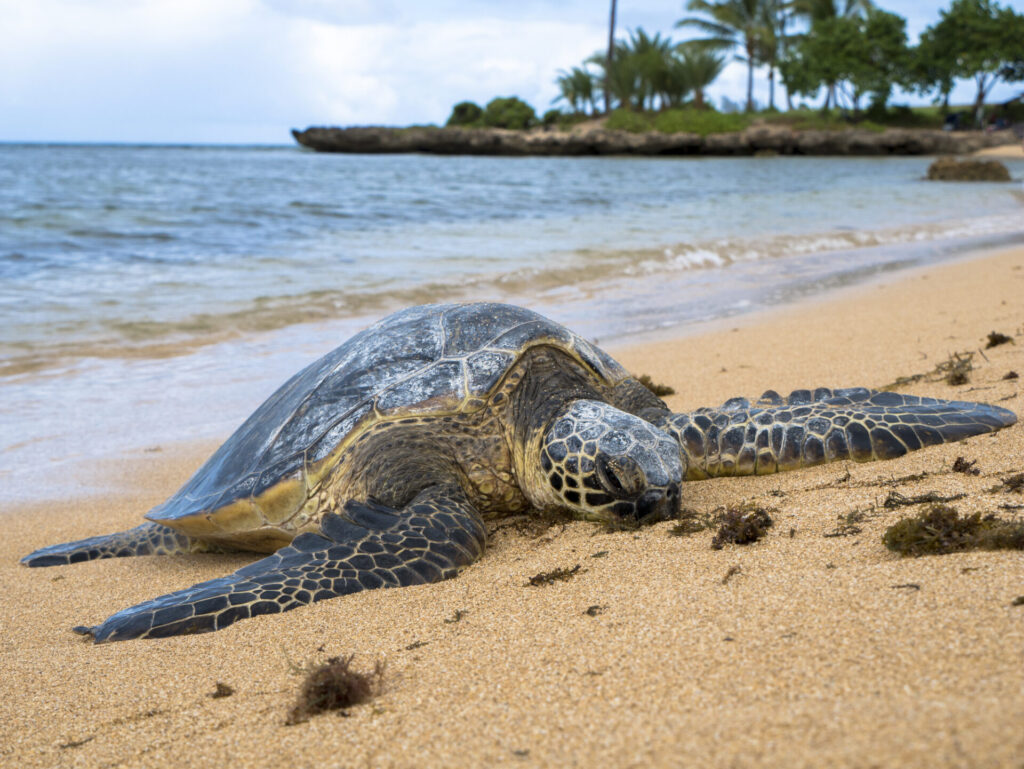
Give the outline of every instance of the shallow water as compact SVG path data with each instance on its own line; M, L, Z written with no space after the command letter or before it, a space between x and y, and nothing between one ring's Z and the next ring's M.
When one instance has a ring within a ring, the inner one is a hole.
M1024 241L1021 184L937 184L922 181L928 158L502 158L318 155L293 148L0 145L0 500L56 496L65 475L59 468L168 441L225 436L288 375L381 315L410 303L466 298L524 303L602 341L756 310L892 271L958 256L970 249ZM1009 163L1016 178L1024 175L1024 163Z

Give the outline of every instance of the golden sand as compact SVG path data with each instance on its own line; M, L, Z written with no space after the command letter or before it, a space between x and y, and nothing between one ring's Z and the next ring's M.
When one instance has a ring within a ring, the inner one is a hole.
M968 495L955 503L964 513L1024 503L1021 495L989 491L1004 475L1024 469L1024 425L1011 428L880 464L840 463L777 476L704 481L684 486L684 504L703 512L747 499L774 509L775 528L756 545L710 549L711 532L673 538L668 522L636 532L604 533L591 524L575 523L533 534L504 529L494 535L485 558L448 583L352 595L276 616L243 621L215 634L92 646L69 631L136 602L229 572L251 560L244 556L206 555L117 559L46 569L24 569L16 559L39 546L132 526L185 480L214 446L166 447L115 468L127 491L107 498L66 499L5 512L0 557L0 671L0 766L214 766L379 767L520 765L791 767L941 766L1024 767L1024 606L1011 605L1024 591L1024 555L990 551L902 560L882 547L881 533L907 510L887 510L880 504L890 491ZM1024 248L916 272L781 311L734 321L687 337L613 350L630 369L676 387L669 403L680 411L774 388L886 384L900 377L927 372L954 352L979 349L993 329L1017 340L976 354L970 383L956 387L929 378L901 388L912 394L994 402L1024 414L1020 381L1001 378L1012 369L1024 374ZM386 659L385 691L369 704L292 726L283 725L301 682L289 665L352 653L359 670ZM526 585L533 574L581 565L572 579L541 587ZM839 515L869 509L858 533L835 537ZM950 472L958 455L978 462L979 476ZM218 681L235 689L229 697L210 698Z
M976 156L1000 159L1024 159L1024 142L1021 143L1009 144L981 149L972 154Z

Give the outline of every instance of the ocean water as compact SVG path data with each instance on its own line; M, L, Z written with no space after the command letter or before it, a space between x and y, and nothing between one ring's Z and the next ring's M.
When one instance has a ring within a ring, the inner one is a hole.
M0 145L0 500L35 499L98 488L82 464L174 441L223 437L290 374L387 312L412 303L478 299L524 303L602 342L751 311L862 281L885 272L952 258L976 249L1024 242L1024 195L1020 184L933 184L923 181L928 158L507 158L318 155L292 147L189 147ZM1009 163L1016 179L1024 175L1024 163Z

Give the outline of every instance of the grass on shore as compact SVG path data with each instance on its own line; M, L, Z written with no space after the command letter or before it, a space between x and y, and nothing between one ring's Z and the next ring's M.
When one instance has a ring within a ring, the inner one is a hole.
M742 131L756 122L789 127L795 130L840 130L850 128L880 132L891 127L940 129L944 119L939 106L916 107L894 106L881 113L865 112L856 120L838 110L799 109L786 112L770 111L755 113L723 113L710 109L698 110L691 107L676 108L655 112L639 112L627 109L616 109L607 119L605 127L612 130L621 130L637 133L656 131L664 133L692 133L704 136L714 133L725 133Z

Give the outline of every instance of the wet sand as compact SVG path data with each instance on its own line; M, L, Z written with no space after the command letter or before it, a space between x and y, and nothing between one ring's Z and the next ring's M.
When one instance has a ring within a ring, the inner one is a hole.
M1004 476L1024 470L1024 425L882 463L840 463L777 476L713 480L684 486L684 504L701 512L746 500L771 508L775 527L756 545L710 549L711 531L674 538L669 522L634 532L604 533L591 524L573 523L540 531L497 530L484 559L447 583L352 595L276 616L244 621L216 634L92 646L69 631L136 602L229 572L251 560L243 555L115 559L47 569L24 569L16 559L39 546L128 527L179 486L215 446L168 447L97 469L119 480L127 491L104 498L65 499L4 512L0 560L0 668L0 764L7 766L486 766L1022 766L1024 748L1024 606L1011 605L1024 591L1024 558L1020 552L979 552L901 560L880 543L885 528L917 508L887 509L880 505L889 492L963 494L958 509L1024 516L997 506L1024 504L1020 494L992 490ZM783 310L695 330L694 335L612 350L627 367L677 389L667 400L678 410L719 403L731 396L815 386L884 385L902 377L929 372L953 352L979 349L993 329L1016 340L976 354L970 383L954 387L930 376L901 388L906 393L998 403L1024 415L1020 379L1002 379L1011 369L1024 374L1024 248L910 273ZM284 726L302 679L290 666L352 653L358 670L386 660L384 692L367 705ZM572 579L542 587L526 586L535 573L581 565ZM838 516L867 510L859 531L836 537ZM978 476L950 471L959 455L977 462ZM211 698L218 681L235 689L230 697Z

